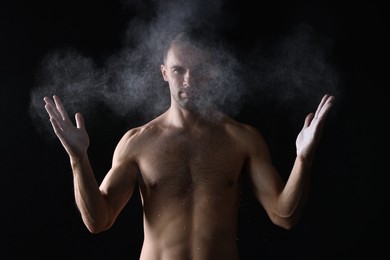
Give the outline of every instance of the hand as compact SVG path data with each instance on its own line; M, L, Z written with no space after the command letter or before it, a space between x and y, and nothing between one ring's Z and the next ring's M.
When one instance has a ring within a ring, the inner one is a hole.
M303 159L307 159L311 160L314 155L317 145L321 137L325 121L328 114L333 104L334 97L330 95L324 95L315 113L311 113L307 116L305 120L304 125L297 138L296 141L297 156Z
M59 97L54 95L52 101L49 97L44 97L45 104L45 108L48 113L50 117L50 121L55 133L61 142L63 146L71 158L80 158L85 155L89 146L89 137L87 133L85 128L84 119L81 113L75 113L76 127L74 126L70 120L63 106Z

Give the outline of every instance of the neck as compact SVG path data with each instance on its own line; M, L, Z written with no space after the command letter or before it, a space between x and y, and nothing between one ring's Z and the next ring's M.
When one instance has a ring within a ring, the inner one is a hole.
M172 104L170 108L167 112L168 112L168 119L170 123L174 126L181 128L187 128L202 125L209 124L222 119L222 114L216 110L212 107L203 110L187 109L177 105Z

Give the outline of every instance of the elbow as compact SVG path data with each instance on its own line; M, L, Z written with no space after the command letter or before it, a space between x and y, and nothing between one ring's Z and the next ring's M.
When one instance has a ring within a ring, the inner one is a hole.
M88 230L91 234L97 234L102 232L106 230L105 229L99 228L95 226L90 225L86 225L86 226Z
M291 230L297 226L298 222L298 218L290 216L288 217L274 215L271 218L272 223L286 230Z
M298 224L300 220L302 213L302 207L296 207L293 209L288 210L284 209L276 208L274 207L270 213L269 215L271 219L272 222L276 225L286 230L291 230L295 228Z
M86 227L91 234L97 234L107 230L111 227L113 223L109 222L96 221L84 220L84 223Z
M291 230L298 224L296 223L295 223L287 221L282 221L284 222L274 222L274 224L286 230Z
M91 234L98 234L109 229L109 227L100 226L94 225L87 225L86 223L86 226L88 230Z

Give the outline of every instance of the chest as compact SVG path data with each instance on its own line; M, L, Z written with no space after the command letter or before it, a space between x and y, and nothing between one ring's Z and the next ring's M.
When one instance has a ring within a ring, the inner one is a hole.
M177 191L182 191L191 189L197 187L208 189L215 189L234 186L238 180L244 161L245 157L238 144L233 139L226 135L220 134L211 134L195 137L186 135L170 136L159 138L147 145L148 153L144 153L139 163L139 166L146 186L153 189Z

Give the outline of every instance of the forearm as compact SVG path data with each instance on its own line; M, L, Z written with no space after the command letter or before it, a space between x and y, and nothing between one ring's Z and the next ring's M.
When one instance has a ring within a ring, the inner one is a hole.
M82 217L84 223L90 232L97 233L108 228L109 224L109 213L106 201L101 192L97 183L87 154L84 156L77 158L70 158L73 173L74 189L75 200Z
M296 225L301 215L304 206L307 200L310 182L310 175L311 161L304 159L298 156L295 160L292 170L284 188L279 197L276 206L276 210L278 217L283 222L286 224L288 229Z

